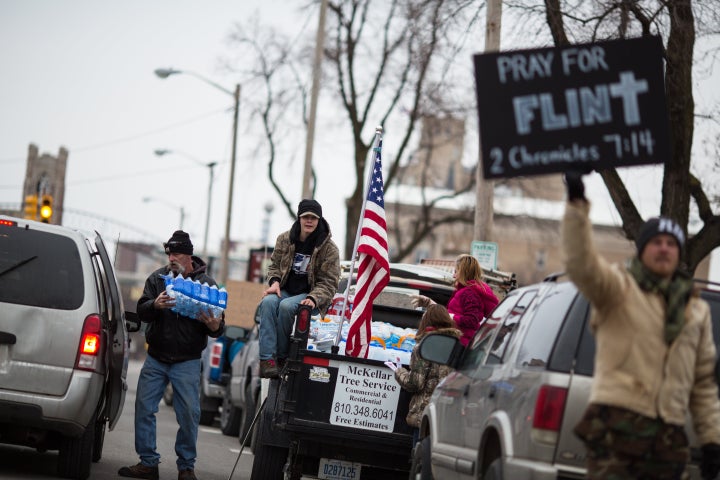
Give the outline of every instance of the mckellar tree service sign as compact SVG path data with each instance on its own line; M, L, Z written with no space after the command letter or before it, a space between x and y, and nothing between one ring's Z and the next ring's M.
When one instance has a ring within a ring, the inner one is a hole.
M662 47L660 37L644 37L633 39L573 45L561 48L547 48L474 55L474 61L484 178L488 179L560 172L573 168L594 169L665 162L669 154L668 124L664 93Z

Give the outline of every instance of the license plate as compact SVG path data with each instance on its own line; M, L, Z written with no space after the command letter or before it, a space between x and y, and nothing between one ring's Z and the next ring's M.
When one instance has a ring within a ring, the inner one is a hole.
M321 458L319 465L318 478L325 480L360 480L361 464L357 463L337 460L333 459Z

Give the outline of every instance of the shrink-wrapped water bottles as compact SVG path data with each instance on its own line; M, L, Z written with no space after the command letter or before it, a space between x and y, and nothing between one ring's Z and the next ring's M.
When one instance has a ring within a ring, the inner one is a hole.
M174 278L172 274L162 275L165 282L166 293L175 300L175 305L170 309L184 316L196 319L201 312L211 312L214 317L219 317L227 306L227 292L224 288L218 289L216 285L210 286L206 282L201 284L200 282L179 275Z

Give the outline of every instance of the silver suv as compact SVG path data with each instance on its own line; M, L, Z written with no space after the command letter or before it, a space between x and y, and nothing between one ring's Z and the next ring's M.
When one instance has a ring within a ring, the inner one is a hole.
M564 480L585 478L585 447L572 431L588 404L594 366L595 342L588 328L589 304L571 282L558 282L558 276L553 276L540 283L512 291L491 315L486 326L479 331L467 349L463 349L454 338L433 335L421 344L419 353L424 358L453 366L457 369L439 384L424 413L420 434L421 442L414 452L411 479L519 479ZM720 291L705 288L700 293L711 305L715 341L720 341ZM691 440L693 464L690 469L691 478L699 479L699 453L689 421L687 431Z
M91 464L101 459L106 425L113 429L120 416L125 398L129 340L128 333L139 330L140 322L134 313L126 314L112 264L99 234L91 238L69 228L0 215L0 443L28 446L41 450L59 450L58 475L65 478L84 479L89 477Z

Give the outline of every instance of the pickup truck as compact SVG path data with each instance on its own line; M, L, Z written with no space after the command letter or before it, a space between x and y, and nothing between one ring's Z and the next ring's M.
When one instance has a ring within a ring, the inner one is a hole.
M409 473L412 444L412 430L405 421L411 394L399 387L391 370L380 360L349 357L333 351L322 351L308 348L310 314L301 309L295 323L288 360L279 378L269 380L266 397L253 434L252 448L255 456L251 476L252 480L279 478L299 479L303 476L325 479L397 479ZM423 313L411 305L412 295L422 294L446 305L454 290L450 273L427 267L408 268L402 265L392 265L390 282L373 303L372 322L385 322L399 328L416 328ZM345 290L346 278L341 281L339 293Z

